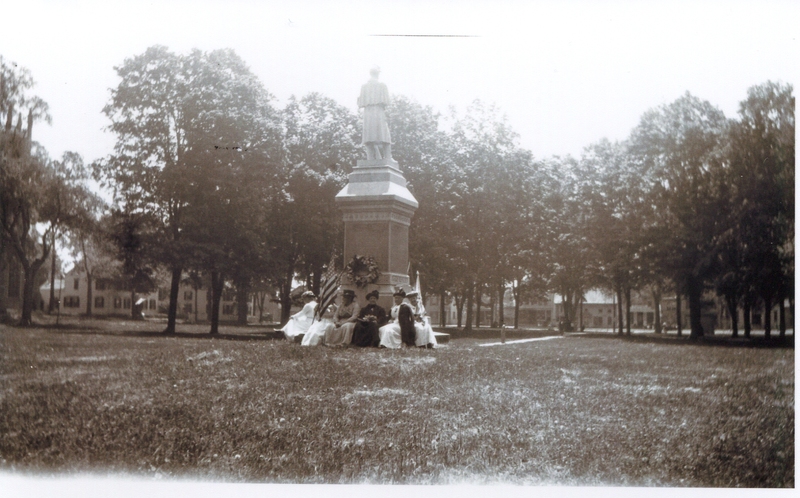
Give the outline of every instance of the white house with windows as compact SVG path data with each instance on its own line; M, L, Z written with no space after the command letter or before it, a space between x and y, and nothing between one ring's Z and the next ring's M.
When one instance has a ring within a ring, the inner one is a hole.
M97 277L92 279L92 301L91 310L93 316L111 316L130 317L131 307L137 303L131 301L131 292L128 282L118 279ZM80 267L76 265L62 278L55 281L55 297L61 308L60 312L65 315L86 315L89 283L85 273ZM210 296L209 286L204 282L203 286L196 288L187 283L182 283L179 288L178 303L178 317L191 322L204 322L208 321ZM142 312L146 317L166 313L169 305L169 289L162 289L148 294L136 294L135 299L142 307ZM237 311L236 294L232 288L226 287L223 291L220 307L220 321L231 322L237 320ZM277 320L280 316L280 306L266 297L264 305L264 316L267 321ZM254 292L248 298L248 320L259 320L258 297ZM41 303L49 303L50 287L49 280L40 287Z
M133 304L131 300L132 296L128 283L117 279L97 277L92 279L91 306L92 315L103 316L130 316ZM56 286L56 300L61 303L61 314L72 315L87 314L89 294L89 283L85 272L76 266L66 274L61 285ZM141 301L142 311L146 316L158 313L158 292L147 294L136 294L136 301ZM49 300L49 282L40 288L43 300Z

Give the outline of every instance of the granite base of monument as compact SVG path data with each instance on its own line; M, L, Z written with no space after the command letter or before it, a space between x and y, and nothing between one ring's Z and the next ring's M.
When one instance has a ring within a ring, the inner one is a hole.
M382 273L377 282L358 289L345 279L341 287L354 290L359 304L365 305L365 294L377 288L380 295L378 304L388 310L393 304L392 295L396 286L409 285L408 270L408 242L410 221L418 206L417 201L408 189L406 181L396 160L386 159L359 160L348 178L348 183L336 196L335 200L343 215L344 227L344 258L345 264L356 255L373 257Z

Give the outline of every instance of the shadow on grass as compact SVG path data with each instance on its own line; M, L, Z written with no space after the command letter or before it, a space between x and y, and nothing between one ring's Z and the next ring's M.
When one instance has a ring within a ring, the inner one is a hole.
M94 335L101 336L165 338L202 339L214 339L238 341L267 340L283 339L283 333L270 326L240 326L227 324L221 325L219 333L211 335L208 331L210 327L206 324L187 324L179 326L179 331L168 335L163 332L165 324L157 320L128 320L123 322L105 319L82 319L78 321L73 320L66 323L35 323L29 326L7 325L1 326L10 330L28 330L37 329L46 331L50 333L87 336ZM190 330L180 330L181 326Z
M68 329L63 330L52 327L53 329L70 334L79 335L99 335L129 337L156 338L173 338L206 340L210 339L238 341L250 341L283 339L282 332L276 331L259 331L247 332L238 334L234 333L219 333L215 334L195 332L177 332L166 335L163 331L141 330L115 330L93 329L71 327Z
M567 332L566 336L573 336L589 338L598 338L638 343L647 343L670 344L684 346L703 346L726 347L794 349L794 335L788 335L783 338L775 336L768 339L763 337L752 337L748 339L743 337L734 338L727 336L706 336L700 337L695 340L691 339L688 334L681 336L662 334L645 334L621 335L614 333L583 332L572 334Z

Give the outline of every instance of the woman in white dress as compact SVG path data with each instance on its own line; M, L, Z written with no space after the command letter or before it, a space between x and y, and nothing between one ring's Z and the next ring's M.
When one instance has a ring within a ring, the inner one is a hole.
M334 328L334 324L333 320L336 310L336 305L331 305L325 311L321 319L314 321L304 336L301 343L302 346L313 346L321 344L324 344L325 335Z
M284 334L287 340L293 341L299 336L306 333L312 323L317 303L316 304L314 292L306 291L301 296L305 304L299 312L291 316L288 321L281 330Z
M416 334L415 344L419 347L425 347L432 348L436 347L437 342L428 317L418 292L413 291L408 294L408 298L415 311L414 315Z
M342 292L342 305L338 307L334 315L334 327L325 332L324 343L327 346L349 346L352 340L354 328L358 319L360 308L355 299L355 291L347 289Z
M390 349L398 349L402 347L403 343L403 328L406 328L406 342L409 346L413 341L413 337L416 333L413 327L413 316L414 310L410 303L406 298L405 290L399 289L393 294L394 304L390 311L390 322L379 329L379 335L380 339L379 346ZM406 324L406 327L401 326L400 318L401 314L400 311L402 307L406 309L405 315L410 317L410 323Z

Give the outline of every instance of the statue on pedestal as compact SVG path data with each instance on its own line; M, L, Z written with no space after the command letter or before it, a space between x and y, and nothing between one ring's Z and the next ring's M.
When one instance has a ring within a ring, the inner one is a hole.
M391 139L385 112L385 107L390 103L388 90L385 84L377 80L381 69L376 66L370 70L371 79L362 86L360 95L358 99L358 106L364 108L364 114L362 143L366 149L368 160L383 159L391 159Z

